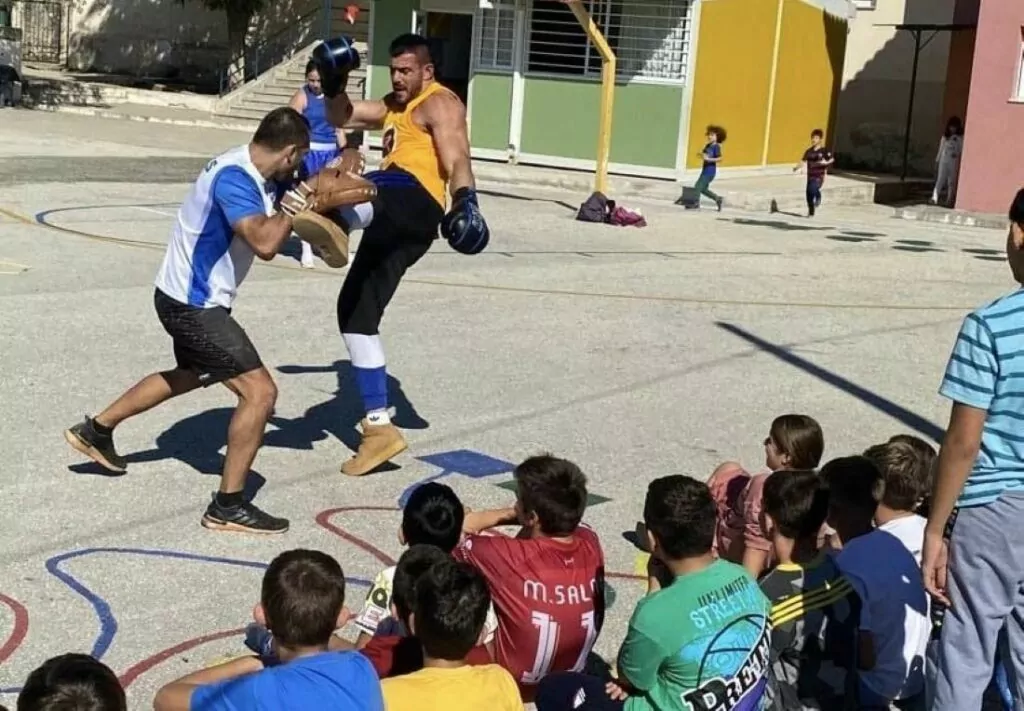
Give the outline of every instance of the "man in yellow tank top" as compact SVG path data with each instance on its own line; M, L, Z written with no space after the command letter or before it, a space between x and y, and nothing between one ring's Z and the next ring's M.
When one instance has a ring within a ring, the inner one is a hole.
M357 477L372 472L408 447L401 433L390 420L385 359L378 325L406 270L422 258L440 233L454 250L467 254L479 254L489 243L489 231L478 206L471 164L465 106L457 96L436 81L427 39L410 33L396 38L390 46L391 93L378 100L350 101L345 91L349 71L358 67L359 57L349 38L335 38L319 45L312 54L321 76L328 120L337 127L347 129L382 130L382 168L364 176L376 184L378 195L374 201L345 208L341 213L344 230L364 229L360 245L339 295L337 311L339 327L349 355L366 414L362 422L362 441L356 454L340 466L343 473ZM452 200L446 215L446 189Z

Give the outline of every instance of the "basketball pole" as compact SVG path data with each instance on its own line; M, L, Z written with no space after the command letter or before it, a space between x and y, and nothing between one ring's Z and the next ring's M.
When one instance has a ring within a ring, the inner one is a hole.
M602 67L601 94L595 184L595 191L607 194L607 177L611 143L616 67L616 58L601 31L582 4L581 0L568 0L567 3L591 42L602 57Z

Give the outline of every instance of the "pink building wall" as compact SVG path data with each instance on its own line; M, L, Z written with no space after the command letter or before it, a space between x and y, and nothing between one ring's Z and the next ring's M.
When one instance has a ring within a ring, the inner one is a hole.
M1024 25L1024 0L984 0L978 9L976 37L965 123L964 150L961 163L956 208L966 210L993 213L1004 213L1017 190L1024 186L1024 103L1014 101Z

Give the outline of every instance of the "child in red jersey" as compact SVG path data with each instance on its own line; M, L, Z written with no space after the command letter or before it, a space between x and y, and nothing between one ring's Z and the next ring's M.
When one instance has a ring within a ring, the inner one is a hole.
M580 523L587 504L586 477L574 463L548 455L529 458L516 467L517 500L513 509L468 513L464 525L468 535L452 556L477 568L488 581L498 622L494 653L496 661L508 670L519 684L524 700L530 701L540 680L553 671L582 671L601 629L604 616L604 557L596 532ZM518 536L478 535L481 531L498 526L520 524Z

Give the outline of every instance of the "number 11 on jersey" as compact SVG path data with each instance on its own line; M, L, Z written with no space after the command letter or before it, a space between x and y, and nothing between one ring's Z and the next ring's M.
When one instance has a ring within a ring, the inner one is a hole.
M538 645L532 670L523 674L522 683L536 684L549 673L558 649L560 626L557 620L550 614L534 611L532 615L532 623L538 630ZM579 672L583 670L586 660L595 644L598 633L596 627L594 610L580 615L580 624L585 632L585 638L577 660L571 669L566 671Z

